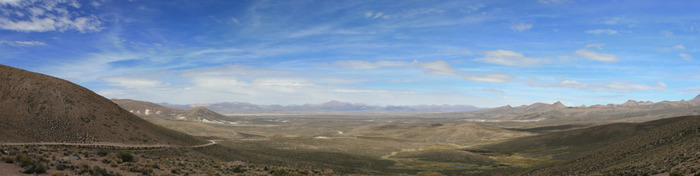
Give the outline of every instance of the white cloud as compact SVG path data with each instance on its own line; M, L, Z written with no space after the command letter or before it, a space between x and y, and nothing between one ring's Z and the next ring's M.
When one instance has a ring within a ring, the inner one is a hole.
M221 66L183 70L176 72L166 72L161 76L169 79L149 79L153 73L146 73L141 76L135 75L100 79L116 87L107 89L97 90L98 93L111 98L128 98L158 102L183 103L240 102L248 102L260 104L292 104L319 103L333 100L385 105L437 104L464 104L464 100L493 102L488 99L457 94L441 95L445 93L428 93L405 90L372 89L329 84L339 82L334 79L325 79L324 75L315 74L311 76L305 72L269 69L238 65ZM185 82L183 85L175 82Z
M365 17L368 18L369 18L373 16L373 12L371 11L367 11L369 12L365 12Z
M73 30L82 33L102 31L102 22L94 15L88 14L82 15L78 13L70 13L69 8L80 8L80 4L76 1L66 0L68 1L9 1L5 0L0 5L5 5L17 7L19 9L13 14L29 14L28 17L17 19L8 14L0 14L0 29L27 32L35 32L62 31Z
M546 4L551 4L549 3L553 4L560 3L571 2L574 0L538 0L539 3Z
M240 24L239 20L237 18L233 18L233 16L231 19L234 23L239 24Z
M519 24L511 25L511 27L510 28L515 31L522 32L526 30L528 30L532 28L533 26L532 24L520 23Z
M700 86L695 86L697 87L688 87L681 89L680 89L675 92L683 93L692 94L694 96L696 96L699 92L700 94Z
M97 7L101 6L101 3L98 1L93 1L89 4L92 5L93 7Z
M333 65L342 67L348 69L375 69L388 66L391 67L406 66L410 66L415 63L399 61L382 61L372 62L360 60L349 60L345 61L338 61L334 63L333 64Z
M458 75L458 70L455 69L445 61L434 61L430 62L425 62L418 64L420 68L421 68L428 70L424 72L427 74L440 75L454 76Z
M378 64L371 62L360 60L350 60L346 61L338 61L334 63L334 65L349 69L376 69L380 67Z
M488 74L468 75L460 75L464 78L472 81L485 82L507 82L516 77L514 76L509 74L499 73L494 73L492 74Z
M625 18L622 17L615 17L604 21L604 23L610 25L614 25L618 23L619 22Z
M682 50L686 49L686 47L682 45L677 45L673 47L675 49Z
M377 12L372 18L372 19L376 19L384 16L382 12Z
M658 81L656 85L648 85L631 83L614 82L605 84L606 88L620 92L641 91L650 90L657 91L661 92L667 88L667 85L663 82L659 82Z
M17 6L24 0L0 0L0 5L8 5L13 6Z
M373 62L358 60L350 60L348 61L336 61L333 65L342 67L348 69L377 69L383 67L417 67L425 69L425 74L433 75L454 76L461 77L468 80L482 82L507 82L515 76L507 74L500 73L484 74L479 74L473 75L460 73L457 69L453 68L450 64L444 61L419 62L415 60L413 62L393 61L381 61Z
M685 60L688 61L692 61L693 59L694 58L690 55L685 53L680 53L679 56Z
M37 41L10 41L0 40L0 46L5 45L20 47L29 46L42 46L46 45L46 43Z
M590 60L594 60L606 62L615 62L619 61L619 58L616 56L611 54L607 54L599 53L585 49L581 49L574 52L576 54L580 56Z
M664 30L660 31L660 34L665 35L663 36L670 37L674 35L675 34L671 31L667 30Z
M327 34L332 28L332 27L328 25L325 25L321 26L317 26L302 30L292 33L287 35L287 37L294 38L298 38L303 37L316 35Z
M595 48L603 50L602 49L604 45L605 47L605 44L599 43L596 43L592 44L588 44L584 46L587 48L593 47Z
M365 18L376 19L380 19L405 18L413 18L420 15L424 15L436 13L442 13L445 11L443 10L431 8L418 8L416 9L412 9L405 11L399 13L389 14L382 12L375 12L369 11L364 13Z
M420 68L426 69L425 73L428 74L438 75L453 76L458 76L468 80L480 82L507 82L515 76L507 74L502 73L482 74L473 75L467 74L460 74L458 70L454 68L444 61L434 61L432 62L426 62L418 64Z
M484 57L480 58L474 59L475 61L479 61L497 64L503 65L514 66L534 66L539 64L545 60L541 59L535 58L530 58L526 57L521 53L505 50L496 50L494 51L487 51Z
M486 88L482 89L477 89L480 90L489 92L494 93L504 94L505 92L503 90L490 88Z
M219 19L212 15L207 16L218 23L223 23L223 21L219 20Z
M530 86L539 87L556 87L578 89L593 91L623 92L622 93L637 91L656 91L661 92L669 87L663 82L657 82L654 86L654 84L651 85L634 83L624 82L615 82L592 84L587 83L583 83L573 80L569 80L567 79L552 83L548 83L537 80L531 80L529 84Z
M125 77L105 77L100 79L101 80L106 82L111 86L118 86L130 89L144 88L144 89L160 87L164 86L162 81L155 80L143 78Z
M589 30L585 31L586 33L599 35L600 34L614 35L618 33L618 31L610 29L597 29L593 30Z

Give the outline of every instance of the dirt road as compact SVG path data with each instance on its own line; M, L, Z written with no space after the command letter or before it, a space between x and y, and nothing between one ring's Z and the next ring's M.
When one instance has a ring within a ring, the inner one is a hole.
M210 143L198 145L190 146L169 145L159 144L150 145L136 144L132 144L110 143L63 143L49 142L27 143L0 143L0 145L9 146L71 146L86 147L105 148L128 149L153 149L176 148L198 148L205 147L217 144L217 140L210 140L209 139Z

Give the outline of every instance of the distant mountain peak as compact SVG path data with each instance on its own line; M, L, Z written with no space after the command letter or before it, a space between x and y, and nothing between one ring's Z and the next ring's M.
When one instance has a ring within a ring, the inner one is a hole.
M196 107L195 107L190 110L191 111L212 111L208 109L200 106Z
M623 106L630 107L639 105L637 101L633 100L629 100L624 103L620 105Z
M688 101L696 102L700 102L700 95L699 95L694 98Z
M654 103L650 101L642 101L628 100L628 101L624 103L619 105L619 106L624 107L631 107L647 105L651 105Z
M553 102L552 107L557 108L567 108L567 106L566 106L562 103L559 101L558 101L554 103Z

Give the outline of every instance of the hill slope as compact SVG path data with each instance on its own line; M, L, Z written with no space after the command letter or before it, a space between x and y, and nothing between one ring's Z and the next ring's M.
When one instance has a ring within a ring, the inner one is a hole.
M106 142L136 144L171 144L186 145L207 143L200 139L155 125L132 114L105 98L85 88L70 82L54 77L6 66L0 64L0 142L62 142L81 143Z
M111 99L111 101L115 102L121 107L136 115L140 117L147 118L160 118L170 120L178 120L202 122L217 123L229 123L234 122L240 120L235 118L225 116L215 112L203 107L197 107L187 110L183 110L170 108L157 104L149 102L126 99Z
M687 117L680 117L655 121L659 126L632 136L603 148L593 153L582 156L573 160L536 168L528 172L523 175L638 175L662 173L677 172L681 172L689 175L700 174L697 169L700 165L700 130L700 116L689 116Z
M448 123L446 124L434 124L426 126L418 126L403 124L374 124L362 126L351 130L344 135L371 137L378 137L394 139L443 143L451 143L463 145L471 145L479 143L485 143L496 142L517 137L529 136L533 134L527 132L513 131L470 123Z
M682 120L682 118L670 118L641 123L619 123L609 124L580 129L555 132L535 136L531 136L514 139L506 142L484 146L479 148L506 152L509 153L522 153L532 155L539 157L538 155L552 155L553 159L562 160L572 159L588 152L608 146L636 135L642 134L652 129L677 121Z

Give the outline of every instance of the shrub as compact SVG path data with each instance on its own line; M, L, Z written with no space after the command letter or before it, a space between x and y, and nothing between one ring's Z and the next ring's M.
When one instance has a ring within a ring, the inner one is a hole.
M684 176L684 174L682 172L678 171L673 171L668 175L671 176Z
M97 166L93 166L92 171L91 170L92 175L99 175L106 176L115 175L109 172L105 169Z
M63 172L59 172L61 171L57 172L54 172L50 175L55 176L67 176L67 174Z
M121 159L124 162L132 162L134 158L134 157L131 153L123 151L120 151L117 155L117 157Z
M24 167L24 169L23 173L28 174L36 173L37 174L45 173L47 169L47 165L46 167L45 165L40 163L36 163L32 162Z
M32 164L32 159L26 156L22 155L19 155L18 154L17 159L20 163L20 167L24 167L29 165Z
M234 173L244 173L245 171L244 170L239 167L241 166L236 166L233 170Z
M68 166L62 163L59 163L55 166L56 170L62 171L66 169L66 168L70 168Z
M14 163L15 159L14 157L3 157L2 160L3 162L8 163Z

